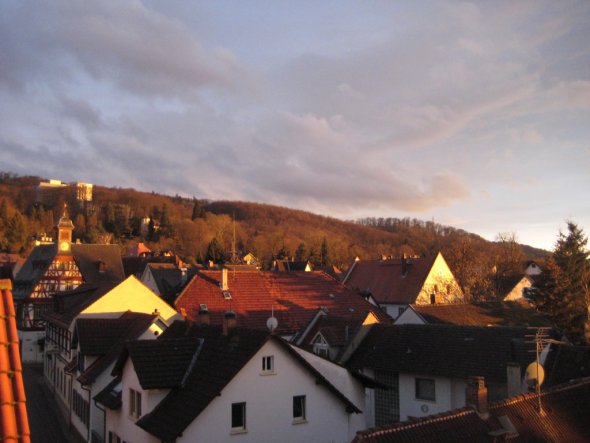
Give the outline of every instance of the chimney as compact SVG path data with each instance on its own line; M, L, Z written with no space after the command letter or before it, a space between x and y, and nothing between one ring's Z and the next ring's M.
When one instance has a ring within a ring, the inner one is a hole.
M478 414L483 415L488 413L487 393L487 389L485 386L484 377L475 376L469 378L467 382L466 393L466 406L470 406L474 408Z
M407 274L408 270L407 266L407 261L406 254L404 253L401 258L401 271L402 277L405 277Z
M508 398L522 393L521 383L522 383L521 373L521 369L519 364L514 362L507 362L507 390Z
M222 291L226 291L229 290L228 283L228 272L227 268L223 268L221 272L221 280L220 284L221 288Z
M224 336L228 336L235 327L236 327L237 321L235 312L231 311L228 311L224 313L223 322L223 334Z
M201 305L199 310L198 312L198 316L200 325L209 325L210 323L210 315L208 310L206 306L202 305ZM224 323L225 325L225 320Z
M181 285L183 285L186 283L187 279L187 268L185 267L180 267L181 275Z
M104 262L105 261L99 260L97 264L98 272L101 273L101 274L106 272L106 263Z

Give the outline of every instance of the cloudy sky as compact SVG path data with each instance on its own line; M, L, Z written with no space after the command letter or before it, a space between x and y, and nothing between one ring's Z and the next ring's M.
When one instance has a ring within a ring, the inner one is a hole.
M213 199L235 199L271 203L347 219L369 216L414 217L457 227L493 239L500 232L515 232L521 242L551 249L566 220L575 220L588 234L590 227L590 1L497 1L491 2L339 1L52 1L0 0L0 171Z

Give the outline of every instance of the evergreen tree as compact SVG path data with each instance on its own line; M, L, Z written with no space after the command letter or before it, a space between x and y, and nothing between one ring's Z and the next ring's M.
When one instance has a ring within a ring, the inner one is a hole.
M209 244L207 248L206 255L206 260L211 261L215 263L221 263L225 262L226 257L222 247L220 243L217 238L213 238Z
M564 330L571 341L578 344L586 341L584 334L585 327L588 321L588 308L590 300L590 291L589 287L590 277L589 254L586 246L588 240L581 229L573 222L567 222L568 234L560 233L554 251L549 261L548 267L536 283L536 289L535 298L538 308L554 320L558 327Z
M298 261L303 261L307 259L306 252L306 248L304 243L300 243L296 250L295 255L295 260Z
M194 220L203 216L203 212L204 212L200 203L197 199L194 199L194 203L192 213L191 219Z
M27 229L25 219L17 209L8 223L6 233L6 238L10 252L20 252L25 249L27 241Z
M320 252L320 264L323 266L328 266L331 264L331 260L330 255L328 244L326 237L324 237L321 245Z
M0 204L0 226L5 226L7 225L9 221L9 217L8 206L6 200L7 199L2 199L1 203Z

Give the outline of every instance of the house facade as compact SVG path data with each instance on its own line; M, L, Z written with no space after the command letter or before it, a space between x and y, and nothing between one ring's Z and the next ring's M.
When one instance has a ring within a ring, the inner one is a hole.
M110 370L103 366L99 372L92 372L92 377L79 379L94 363L105 364L105 360L100 360L111 351L104 345L100 354L80 353L80 341L76 333L77 320L86 319L117 320L131 312L154 315L156 319L136 334L147 332L150 337L159 335L169 323L181 317L178 313L133 276L118 284L105 283L94 285L85 284L70 292L57 295L54 301L56 308L52 313L46 315L46 348L44 364L45 379L53 390L60 411L85 440L90 441L93 431L99 435L103 434L104 423L103 412L97 408L91 399L93 395L111 381ZM108 333L99 329L96 333L95 341ZM109 354L112 364L117 356ZM117 340L112 340L109 345L115 345Z
M463 302L465 297L461 288L441 253L435 256L420 258L404 256L400 259L366 260L357 260L351 265L342 282L349 288L367 296L372 296L375 300L389 315L395 319L406 309L409 304L443 304Z
M131 344L127 358L121 358L114 371L121 377L120 393L121 404L107 412L107 428L109 433L125 441L157 442L164 441L189 442L197 441L218 442L302 442L349 442L358 431L365 428L363 384L343 368L306 351L294 347L278 337L261 331L243 330L237 328L225 336L203 331L203 335L188 333L198 342L195 347L198 356L186 360L189 365L173 387L169 385L173 375L155 377L145 362L147 351L138 349L142 344ZM171 340L168 332L151 345L156 348L161 340ZM179 348L184 349L183 338L177 338ZM231 365L237 366L235 371L228 370Z
M75 227L65 212L58 222L56 242L51 244L42 244L34 248L14 280L14 297L22 358L24 362L42 362L45 336L45 322L44 315L52 310L54 294L74 289L83 283L118 282L124 279L123 267L118 246L72 243L72 232Z
M526 391L523 376L525 368L534 360L534 345L526 338L530 331L526 328L457 326L453 325L408 325L374 325L362 342L345 364L351 369L357 370L392 388L388 390L376 389L367 389L368 402L374 405L368 409L373 413L368 418L369 426L381 426L418 417L423 417L465 406L465 390L470 377L479 376L484 378L491 399L497 400Z

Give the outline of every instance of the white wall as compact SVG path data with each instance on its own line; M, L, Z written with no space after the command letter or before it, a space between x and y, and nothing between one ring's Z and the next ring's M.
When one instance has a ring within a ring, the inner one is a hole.
M422 417L447 411L454 408L452 400L453 398L453 384L449 378L416 375L412 374L399 374L399 381L400 413L400 421L404 421L411 417ZM429 401L415 398L415 378L427 378L435 380L435 401Z
M177 443L198 441L217 442L279 442L283 443L294 442L318 443L335 442L350 442L357 431L365 428L365 420L363 414L348 414L343 403L323 386L317 384L312 376L277 344L269 341L223 390L184 432ZM231 403L246 401L246 413L247 433L231 434ZM306 395L306 423L293 424L292 413L292 400L294 395ZM261 375L261 358L266 355L275 355L275 375ZM359 382L357 389L349 397L360 409L364 409L364 391Z
M398 318L399 314L399 308L405 308L409 305L405 304L387 304L381 303L381 308L385 310L387 314L391 316L394 319Z
M412 308L408 307L395 321L395 325L412 324L426 324L423 318L418 315Z
M21 361L26 363L30 362L43 363L43 353L39 345L39 340L45 338L45 331L26 331L18 330L20 346Z

